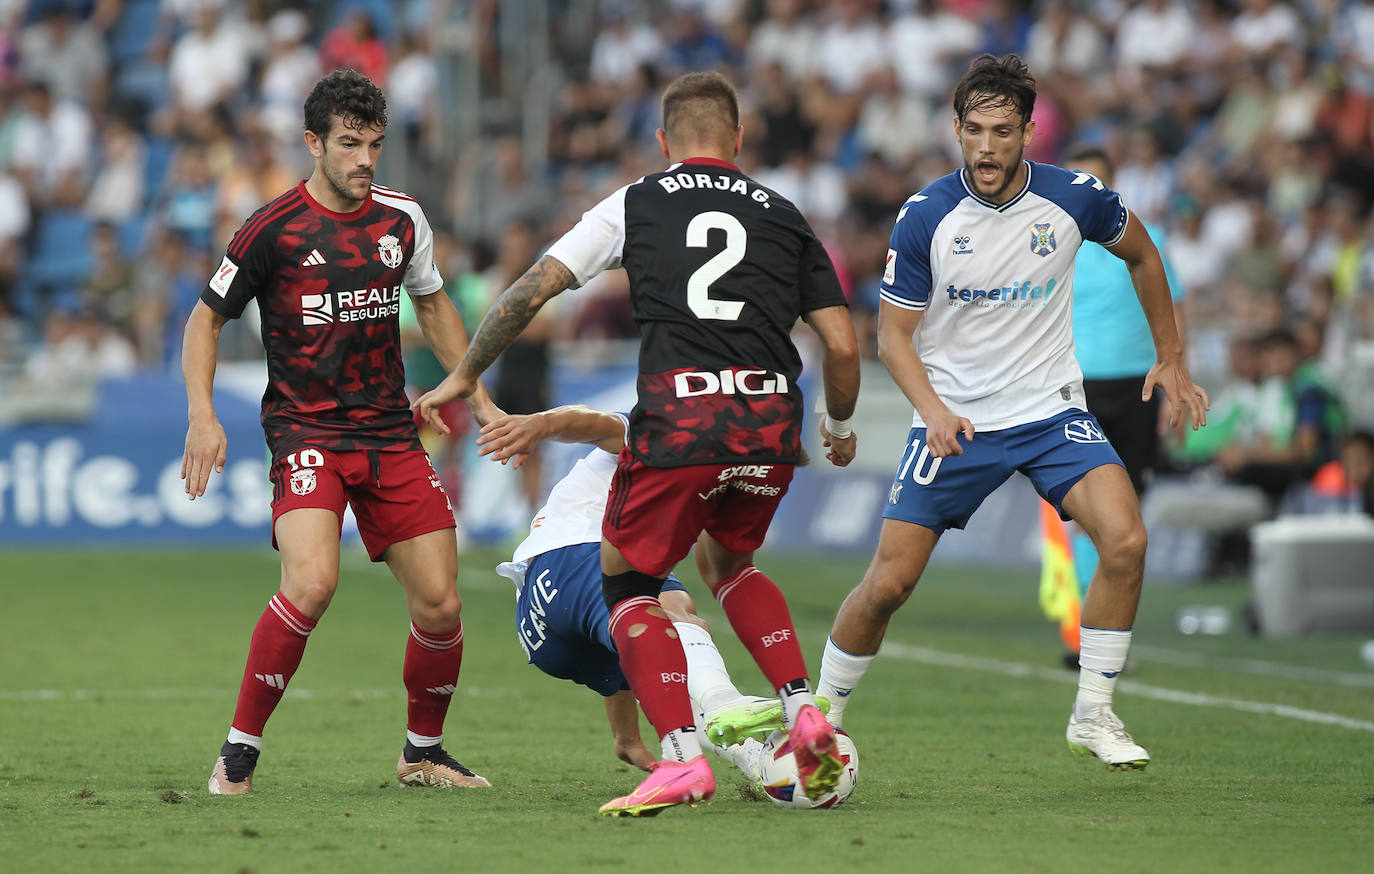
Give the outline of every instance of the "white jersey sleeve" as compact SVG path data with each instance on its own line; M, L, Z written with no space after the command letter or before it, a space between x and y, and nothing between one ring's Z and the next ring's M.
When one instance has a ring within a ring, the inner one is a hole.
M941 216L931 216L932 210L921 206L929 199L925 193L918 193L907 200L900 211L892 232L880 288L880 300L904 309L924 311L929 303L932 286L932 267L931 246L934 228Z
M622 186L584 214L579 222L551 246L545 254L555 258L567 267L574 277L573 288L579 288L603 270L619 267L625 242L626 229L624 204L627 186Z
M415 297L429 295L443 288L443 280L435 262L433 249L434 239L433 231L420 205L412 198L400 192L373 184L372 195L374 199L403 211L411 218L415 229L414 249L403 278L403 285L409 294Z

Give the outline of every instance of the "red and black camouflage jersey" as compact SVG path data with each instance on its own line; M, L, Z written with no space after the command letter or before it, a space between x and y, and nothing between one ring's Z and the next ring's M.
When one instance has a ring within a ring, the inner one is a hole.
M619 189L589 211L547 252L571 270L577 287L604 269L623 265L628 274L633 314L642 331L637 404L631 415L629 448L646 466L665 467L732 461L797 462L804 406L797 382L803 366L789 335L801 314L847 303L830 260L804 217L790 201L755 182L731 163L695 157Z
M433 233L417 201L399 192L373 184L371 196L356 210L346 214L331 211L313 199L302 183L256 212L235 234L220 265L200 297L212 310L227 318L239 318L249 300L256 298L260 310L262 341L267 355L268 383L262 402L262 424L274 458L308 446L338 451L362 449L404 450L421 448L406 394L399 333L399 304L402 287L415 297L436 292L443 284L433 260Z

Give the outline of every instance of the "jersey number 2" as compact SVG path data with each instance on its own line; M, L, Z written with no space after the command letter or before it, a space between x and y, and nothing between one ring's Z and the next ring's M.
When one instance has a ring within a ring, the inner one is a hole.
M744 302L713 299L710 295L710 285L739 263L744 257L748 234L739 220L732 215L717 210L697 214L689 223L686 230L686 246L694 248L708 247L709 232L715 228L726 232L726 247L704 263L689 277L687 285L687 299L689 308L698 319L732 321L737 320L744 306Z

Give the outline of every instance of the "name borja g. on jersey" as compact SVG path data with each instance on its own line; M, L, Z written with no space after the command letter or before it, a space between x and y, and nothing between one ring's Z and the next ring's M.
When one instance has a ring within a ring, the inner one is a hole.
M623 266L628 274L633 315L642 332L637 404L631 414L629 448L646 466L667 467L736 460L794 462L799 458L802 401L797 382L803 366L789 335L799 316L810 311L846 303L832 264L806 220L790 201L755 182L730 162L695 157L622 187L590 210L546 253L568 266L578 287L604 269Z
M369 198L355 211L342 215L315 202L302 183L256 212L236 233L201 298L212 310L228 318L239 318L250 298L258 300L269 379L262 403L262 424L274 457L309 446L333 450L376 448L395 450L421 448L404 387L398 318L401 288L415 296L435 293L443 284L433 260L433 233L417 201L399 192L374 184Z
M914 341L937 394L955 415L967 417L978 430L997 430L1047 419L1068 409L1087 409L1072 337L1072 295L1093 293L1092 288L1074 289L1074 255L1085 239L1111 246L1123 237L1129 215L1117 194L1091 175L1028 161L1026 186L1006 204L995 204L977 195L959 170L939 179L904 203L893 230L879 296L884 302L904 309L925 311ZM913 427L925 427L917 412Z

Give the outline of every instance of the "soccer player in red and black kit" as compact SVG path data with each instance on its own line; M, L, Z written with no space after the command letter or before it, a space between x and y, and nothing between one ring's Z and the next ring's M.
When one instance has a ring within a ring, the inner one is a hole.
M481 325L457 370L415 404L437 429L439 405L477 390L477 378L548 299L610 267L624 265L629 277L633 314L642 331L637 403L631 415L628 444L619 457L602 529L602 587L623 672L662 741L663 760L634 792L601 806L605 814L651 815L671 805L711 799L716 785L694 732L683 648L657 598L663 580L704 530L706 579L732 626L781 698L805 793L815 798L834 787L840 771L833 731L813 703L806 667L785 600L776 585L752 564L801 452L802 398L796 384L802 365L789 333L801 315L823 342L823 379L828 415L821 428L833 464L848 464L856 442L849 424L860 383L855 336L833 267L806 220L790 202L753 181L732 163L741 143L738 100L732 84L717 73L691 73L677 79L665 92L659 143L671 167L621 188L592 209L498 300Z
M273 542L281 553L281 584L253 631L233 722L208 783L211 794L248 794L266 723L301 660L309 636L338 586L340 528L345 504L351 504L369 557L386 561L406 594L411 620L402 676L408 693L407 740L396 773L405 785L489 787L490 783L453 759L441 746L443 723L458 678L463 650L454 519L450 504L420 443L404 389L398 314L401 289L411 295L422 330L442 363L451 368L466 350L466 333L433 262L431 228L416 200L371 182L387 122L385 98L371 80L349 69L320 79L304 105L305 141L315 161L311 177L256 212L237 232L186 325L183 355L190 418L182 471L190 499L203 495L212 470L223 471L227 439L213 409L212 388L220 330L254 298L258 303L269 372L261 419L272 456ZM483 421L493 412L480 386L468 400Z

